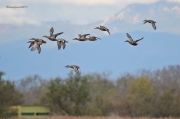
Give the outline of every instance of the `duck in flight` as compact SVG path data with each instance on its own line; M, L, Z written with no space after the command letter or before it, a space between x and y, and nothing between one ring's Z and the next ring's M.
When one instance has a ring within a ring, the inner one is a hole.
M126 34L129 39L129 40L124 41L127 42L132 45L135 46L139 45L138 44L137 42L143 39L145 37L141 37L143 38L137 40L133 40L131 36L127 33Z
M87 38L85 37L91 34L80 34L78 35L80 39L81 37L82 39L85 38Z
M31 48L31 51L33 51L37 49L39 54L40 54L41 51L41 48L40 45L45 44L47 42L41 39L38 38L32 38L30 39L31 41L28 41L27 43L30 43L29 48ZM32 47L32 48L31 47Z
M101 41L101 39L95 36L89 36L88 40L91 41L97 41L95 40L100 39Z
M58 33L54 34L53 35L54 31L54 29L55 28L51 27L50 32L50 37L55 38L59 35L63 34L63 32Z
M155 24L156 22L152 20L146 20L142 21L145 22L143 24L147 23L151 23L152 26L155 31L156 29L156 25Z
M80 67L76 65L68 65L64 67L69 68L75 69L73 70L77 73L79 73L79 71Z
M93 29L98 29L102 31L107 31L109 34L110 36L110 32L109 29L104 26L99 26L101 27L97 27Z
M57 41L58 50L60 50L62 45L63 49L65 49L66 45L67 42L68 44L68 41L64 39L60 38L55 39L57 38L53 38L49 36L44 35L43 37L44 37L52 41Z

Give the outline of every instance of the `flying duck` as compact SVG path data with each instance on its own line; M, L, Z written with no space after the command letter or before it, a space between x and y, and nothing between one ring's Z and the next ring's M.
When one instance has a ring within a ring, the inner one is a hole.
M156 22L152 20L145 20L143 21L145 25L145 23L150 23L151 23L151 24L155 31L156 29L156 25L155 24Z
M102 31L107 31L109 34L110 35L109 29L108 29L104 26L99 26L101 27L97 27L93 29L98 29Z
M143 39L145 37L141 37L143 38L137 40L133 40L131 36L127 33L126 34L129 39L129 40L124 41L126 42L130 42L128 43L134 46L137 46L139 44L137 42Z
M64 67L69 68L75 69L73 70L77 73L79 73L79 71L80 67L76 65L68 65Z
M47 42L43 40L38 38L32 38L29 40L33 40L34 41L30 41L26 43L30 43L29 48L32 47L31 50L32 51L36 50L37 48L39 55L41 51L41 49L40 45L45 44Z

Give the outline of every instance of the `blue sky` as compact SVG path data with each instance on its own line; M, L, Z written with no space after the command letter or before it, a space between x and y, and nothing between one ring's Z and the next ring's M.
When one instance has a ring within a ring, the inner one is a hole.
M19 0L6 0L0 6L0 44L0 70L6 72L5 78L13 80L17 80L27 76L37 74L44 78L56 77L59 76L65 78L71 70L64 67L67 65L75 64L80 66L82 74L109 72L111 73L110 77L114 79L118 78L122 74L127 72L136 73L143 69L155 70L163 68L164 66L180 64L180 46L179 48L180 40L180 1L178 0L128 0L126 2L122 0L93 0L89 1L81 0L47 0L43 1L25 0L27 1ZM48 42L40 47L43 49L40 55L37 51L29 51L27 42L31 37L40 38L44 35L49 35L49 28L54 26L55 32L64 32L60 37L69 41L65 50L58 50L57 47L56 42L52 42L47 39L42 38ZM99 37L102 39L95 42L83 42L73 41L72 39L82 33L88 33ZM135 47L123 41L127 40L126 34L127 32L135 39L143 37L145 38ZM153 30L152 26L149 24L142 25L144 19L154 19L157 23L157 30ZM111 33L110 37L107 33L94 29L98 25L103 25L109 28ZM6 6L29 6L26 8L6 8Z

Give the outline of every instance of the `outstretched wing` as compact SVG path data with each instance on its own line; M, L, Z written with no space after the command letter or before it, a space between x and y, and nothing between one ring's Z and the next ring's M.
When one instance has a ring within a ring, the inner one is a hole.
M100 28L104 29L108 29L104 26L100 26Z
M35 42L36 41L32 41L30 42L29 40L30 46L29 44L29 48L33 46Z
M33 40L37 42L40 40L37 38L32 38L29 40Z
M57 41L58 50L62 49L61 48L61 41Z
M54 31L53 27L51 27L50 32L51 33L55 32Z
M86 37L87 36L91 34L83 34L82 36Z
M78 34L79 38L83 36L80 34Z
M153 30L156 30L156 26L154 21L151 22L153 28L155 29Z
M127 33L126 34L130 41L133 41L132 37Z
M143 37L140 39L134 41L137 42L143 39L145 37Z
M38 49L38 53L40 54L41 50L40 44L37 49Z
M50 37L54 36L53 35L54 30L53 27L51 27L50 32Z
M55 38L59 35L64 33L62 32L54 34L54 38Z
M76 68L74 68L75 72L78 73L79 73L79 70Z
M76 65L74 66L78 69L80 69L80 67Z
M31 51L37 50L35 49L38 47L38 43L36 42L35 41L31 49Z
M109 34L110 35L109 29L107 29L107 31Z
M79 38L87 38L85 37L91 34L81 34L83 35L79 34Z
M76 73L79 73L79 70L77 70L81 67L74 65L72 65L73 68Z
M64 50L66 46L66 43L64 41L61 43L63 48Z

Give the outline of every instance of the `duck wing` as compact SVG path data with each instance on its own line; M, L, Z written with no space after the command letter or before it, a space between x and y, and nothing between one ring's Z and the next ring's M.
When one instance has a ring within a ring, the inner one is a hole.
M29 48L33 46L35 42L36 41L34 41L30 43Z
M33 46L35 42L36 41L29 41L26 43L30 43L29 48Z
M51 27L50 32L50 36L53 36L54 29L55 28Z
M61 48L61 41L57 41L58 50L62 49Z
M84 34L82 35L84 38L89 35L91 34Z
M74 66L78 69L80 69L80 67L76 65Z
M54 34L54 38L55 38L59 35L63 34L63 32L58 33Z
M53 33L54 32L54 28L52 27L51 26L50 33Z
M104 26L100 26L100 28L104 29L108 29Z
M78 34L79 38L81 38L83 36L80 34Z
M81 67L74 65L72 65L73 68L76 73L79 73L79 70L77 70Z
M132 37L127 33L126 34L130 41L133 41Z
M32 38L28 40L33 40L37 42L40 40L37 38Z
M137 42L143 39L145 37L141 37L143 38L133 41L136 42Z
M91 34L81 34L83 35L79 34L79 38L87 38L85 37Z
M79 70L76 68L74 68L75 72L78 73L79 73Z
M147 20L142 21L145 22L143 24L147 23L149 21Z
M31 51L33 51L37 49L38 48L38 44L39 43L35 42L34 43L32 46Z
M151 22L153 28L155 29L153 30L156 30L156 26L154 21Z
M107 29L107 31L109 34L110 35L109 29Z
M64 41L61 43L63 48L64 50L66 46L66 43Z
M40 54L41 50L40 44L37 49L39 54Z

